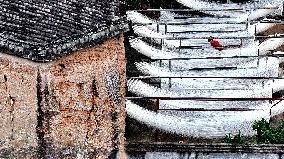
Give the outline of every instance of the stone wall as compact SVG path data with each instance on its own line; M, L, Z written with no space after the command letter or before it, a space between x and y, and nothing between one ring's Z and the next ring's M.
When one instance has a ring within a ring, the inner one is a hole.
M183 144L171 143L155 143L151 144L147 143L131 143L126 146L127 147L128 159L173 159L284 159L283 152L284 145L282 144L238 144L216 143L208 143L204 144L200 143Z
M78 51L56 61L44 64L32 62L3 54L0 55L0 71L2 71L0 92L1 92L0 104L1 114L1 130L0 138L2 145L0 153L4 157L8 155L13 156L17 154L13 148L18 148L17 151L23 151L22 158L31 155L38 157L54 158L75 157L107 158L112 150L119 150L123 151L124 141L125 93L125 56L123 42L123 37L120 35L95 46Z
M213 153L203 153L187 152L183 153L179 152L148 152L144 154L129 155L129 158L127 159L283 159L284 157L284 156L280 154L266 153Z

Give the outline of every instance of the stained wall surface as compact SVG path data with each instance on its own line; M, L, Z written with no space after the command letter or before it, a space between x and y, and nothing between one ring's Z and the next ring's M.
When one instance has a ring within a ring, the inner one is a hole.
M0 113L1 120L0 121L0 140L1 146L10 147L10 143L14 148L31 146L33 147L37 146L37 136L36 132L37 122L37 90L36 86L37 78L37 69L31 65L25 64L11 58L6 58L1 55L0 60ZM29 143L28 145L25 143Z
M102 43L95 46L80 50L58 60L46 64L40 63L36 63L10 56L4 54L0 56L0 70L2 75L0 79L0 93L1 127L0 138L2 145L0 152L0 156L7 155L14 156L16 152L4 153L17 146L21 149L25 149L24 157L31 155L35 157L52 157L57 158L72 157L77 157L106 158L114 150L124 151L124 141L125 93L125 56L123 42L123 38L121 35L109 39ZM33 152L39 150L37 154ZM3 147L5 144L10 146Z
M273 153L227 153L203 153L187 152L183 153L175 152L148 152L144 154L138 154L133 155L133 154L128 156L129 159L158 159L156 158L163 159L281 159L283 158L281 154Z

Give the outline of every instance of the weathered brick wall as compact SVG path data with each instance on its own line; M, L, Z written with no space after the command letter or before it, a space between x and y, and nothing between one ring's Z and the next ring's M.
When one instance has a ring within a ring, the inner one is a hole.
M6 141L14 146L15 144L7 140L14 136L18 138L21 135L29 140L24 143L28 146L36 147L39 151L38 157L50 157L59 158L80 156L84 158L90 157L95 158L107 158L111 151L119 148L123 152L124 142L124 120L125 112L124 108L125 86L125 56L122 36L117 36L93 47L81 50L71 54L54 62L43 64L30 62L30 65L21 65L21 62L15 63L15 57L3 58L1 65L1 71L8 75L5 79L2 75L1 84L1 103L0 107L6 114L1 114L3 119L0 124L3 127L0 140ZM15 101L13 106L10 101L9 96ZM17 114L10 113L12 108ZM10 120L13 119L13 131ZM23 127L22 133L18 128ZM19 104L19 110L16 108ZM20 143L19 139L16 143Z

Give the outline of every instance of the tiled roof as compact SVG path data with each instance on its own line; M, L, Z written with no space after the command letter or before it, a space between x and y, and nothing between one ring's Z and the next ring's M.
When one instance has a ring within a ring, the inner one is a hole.
M1 51L18 56L36 61L49 61L64 56L64 55L97 42L104 38L118 34L127 28L125 20L119 18L119 0L36 0L0 0L0 45Z

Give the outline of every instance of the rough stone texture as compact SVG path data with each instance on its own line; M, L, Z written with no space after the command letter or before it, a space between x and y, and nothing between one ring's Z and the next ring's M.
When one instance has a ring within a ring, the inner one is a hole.
M279 159L279 155L277 154L267 154L251 153L218 153L204 154L200 153L202 154L196 154L196 156L198 155L197 159Z
M46 142L43 146L46 144L49 151L57 151L53 148L75 147L81 149L95 149L95 158L105 158L113 148L118 148L119 143L116 142L114 136L117 131L123 138L124 128L116 129L117 121L122 123L119 124L124 126L124 104L121 98L119 105L115 106L114 98L110 95L118 93L107 89L107 77L110 72L117 73L120 79L111 79L115 82L126 83L123 81L125 74L125 63L123 41L122 37L110 39L110 40L98 46L82 50L55 62L49 66L46 71L42 71L41 75L44 85L41 86L44 95L49 94L43 98L45 105L42 105L44 117L43 129L45 133L43 138ZM124 84L120 86L120 98L124 97ZM122 115L114 116L116 113Z
M148 152L144 153L136 153L128 154L128 159L175 159L281 159L283 158L281 154L275 154L251 153L206 153L186 152Z
M135 155L133 155L133 154L129 156L129 159L158 159L156 158L163 159L281 159L281 156L277 154L264 154L254 153L256 154L250 153L203 153L187 152L183 153L179 152L146 152L145 154Z
M125 56L122 35L112 38L102 43L90 48L83 49L67 56L56 61L45 64L35 63L13 57L4 54L0 64L1 68L0 85L1 96L0 101L1 119L1 129L0 140L15 145L19 145L20 148L35 147L38 151L38 157L71 158L76 157L89 158L107 158L110 154L112 150L124 151L124 141L125 93ZM0 156L8 152L12 151L10 146L5 147L1 147L4 153L0 153ZM109 80L109 76L118 78Z
M29 65L25 65L18 61L11 58L7 58L3 56L0 56L0 112L1 110L0 117L1 117L0 124L0 143L4 145L1 146L10 146L10 145L14 148L20 147L37 146L37 136L36 132L37 118L37 104L36 83L36 79L37 69Z
M128 159L279 159L283 158L283 152L284 144L230 144L222 143L216 144L218 143L194 144L187 144L165 143L143 143L129 143L126 147L127 151Z

